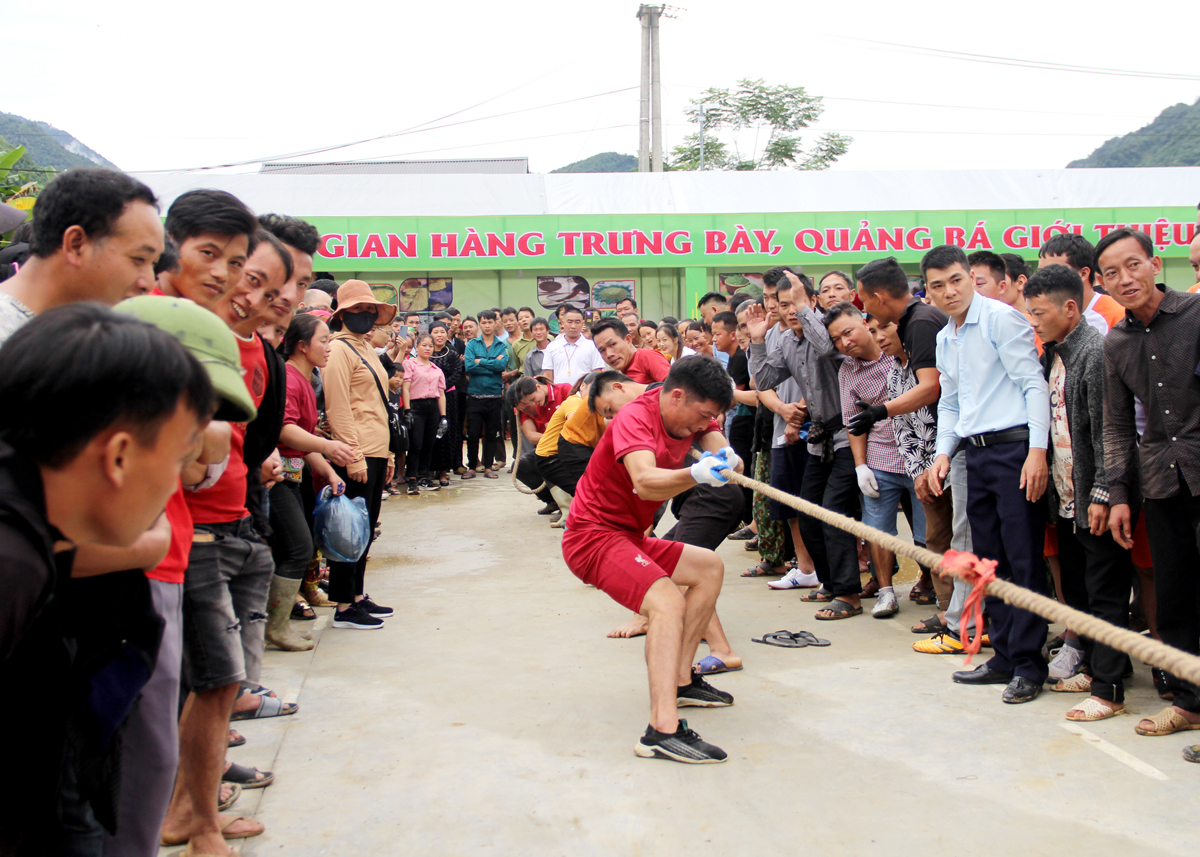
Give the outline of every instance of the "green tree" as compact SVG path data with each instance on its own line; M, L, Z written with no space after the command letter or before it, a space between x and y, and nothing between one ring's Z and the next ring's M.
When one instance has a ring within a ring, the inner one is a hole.
M685 113L691 123L700 124L703 104L704 134L704 168L719 170L773 170L787 168L806 170L824 170L847 151L853 138L834 132L823 133L807 150L802 148L802 137L795 133L819 120L824 108L821 97L809 95L803 87L771 86L762 80L742 79L734 89L710 88L691 102ZM686 136L684 142L673 149L669 165L671 169L695 170L700 168L700 131ZM746 154L739 149L737 133L748 129L756 130L754 149ZM767 135L760 148L758 142L764 130Z
M29 159L23 146L12 147L0 137L0 201L17 208L30 212L46 180L53 177L54 170L44 171Z

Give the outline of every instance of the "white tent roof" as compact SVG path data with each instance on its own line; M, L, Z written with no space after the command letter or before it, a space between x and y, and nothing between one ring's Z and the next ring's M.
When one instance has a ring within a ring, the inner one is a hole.
M360 176L232 174L196 172L134 174L160 195L164 212L177 195L194 188L220 188L235 194L257 212L271 211L309 217L568 215L588 214L749 213L855 211L987 210L1191 206L1200 201L1199 168L1165 168L991 171L765 172L679 172L636 174L426 175L380 175Z

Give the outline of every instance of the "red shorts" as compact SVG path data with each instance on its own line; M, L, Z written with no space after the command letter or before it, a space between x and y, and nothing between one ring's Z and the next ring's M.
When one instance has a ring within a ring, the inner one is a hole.
M568 529L563 536L562 552L569 569L584 582L601 590L623 606L638 613L646 592L659 579L672 576L684 547L684 543L639 536L624 531L604 529Z
M1132 533L1132 561L1137 567L1148 568L1153 568L1153 560L1150 551L1145 521L1145 515L1144 510L1139 516Z

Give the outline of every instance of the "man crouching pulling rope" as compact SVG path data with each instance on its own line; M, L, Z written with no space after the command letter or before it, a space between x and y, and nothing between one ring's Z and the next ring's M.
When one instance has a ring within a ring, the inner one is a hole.
M621 409L610 424L578 484L566 524L562 547L565 563L577 577L603 591L620 604L648 618L646 653L651 702L651 723L635 747L637 756L700 764L725 761L725 751L705 742L676 715L677 706L717 707L733 705L733 696L714 688L692 670L693 655L714 611L723 580L724 564L712 550L646 536L653 523L655 510L665 501L697 484L720 485L728 481L718 472L727 468L742 473L741 460L724 442L715 418L732 404L732 391L727 374L715 360L698 356L676 361L661 388L647 392ZM705 457L688 468L679 469L694 441L705 451Z

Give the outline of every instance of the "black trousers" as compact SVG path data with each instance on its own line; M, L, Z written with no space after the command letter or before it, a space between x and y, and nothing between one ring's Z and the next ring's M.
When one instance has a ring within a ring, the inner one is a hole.
M365 497L372 532L371 541L374 541L374 529L378 523L388 462L386 457L369 457L365 459L367 466L367 481L363 483L348 478L345 468L334 465L335 470L345 483L345 497ZM330 600L340 603L352 603L357 596L364 594L365 569L370 546L356 563L329 562L329 588L328 593Z
M503 419L503 400L499 397L492 398L468 397L467 406L468 444L467 450L468 468L473 470L481 463L479 447L482 439L482 464L486 469L492 466L498 442L502 443Z
M755 416L751 415L734 416L729 427L729 443L744 463L745 475L753 476L753 448ZM752 489L742 487L744 519L751 520L754 494Z
M438 399L434 398L410 399L410 409L415 416L409 433L410 443L406 458L405 476L410 479L420 476L428 477L432 467L432 459L436 438L436 433L441 417L438 404Z
M862 589L858 568L857 539L851 534L832 526L826 525L808 515L800 514L798 524L801 536L813 560L819 580L834 595L857 595ZM807 454L800 494L802 498L828 509L851 517L857 509L859 492L852 453L849 447L835 451L831 461L823 462L820 456Z
M1063 597L1069 606L1098 617L1122 628L1128 627L1130 594L1133 576L1132 553L1118 545L1109 533L1094 537L1088 529L1076 528L1075 522L1059 516L1057 526ZM1124 698L1122 677L1129 663L1128 657L1117 650L1084 637L1082 641L1087 672L1092 676L1092 694L1106 700L1122 703Z
M531 489L535 489L547 482L539 472L537 455L534 451L522 452L515 474L518 480ZM548 486L537 492L538 499L545 503L553 503L554 501Z
M1192 496L1185 485L1181 485L1181 492L1172 498L1145 501L1144 511L1154 568L1155 591L1158 601L1158 629L1163 642L1189 653L1200 654L1200 498ZM1174 693L1173 704L1189 712L1200 713L1200 687L1167 673L1168 685Z
M1027 440L986 447L968 446L966 450L968 497L967 514L972 536L973 551L979 557L998 561L996 576L1042 594L1047 594L1047 574L1044 559L1045 520L1037 504L1029 502L1020 486L1021 471L1028 454ZM993 596L986 596L986 609L991 619L990 636L995 655L986 663L992 670L1016 674L1042 685L1048 677L1048 666L1041 652L1047 633L1047 621L1031 612L1016 608Z
M728 535L735 530L741 519L744 503L741 487L732 484L719 487L700 484L673 498L671 509L678 522L662 537L666 540L676 541L695 546L716 550Z
M268 541L275 563L275 574L286 579L304 579L313 555L312 520L306 512L301 490L301 483L284 481L273 485L270 491L270 519L273 535Z

